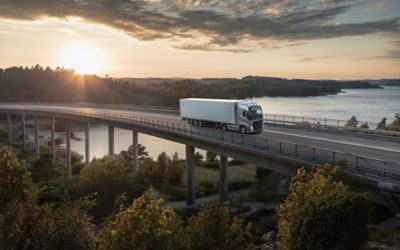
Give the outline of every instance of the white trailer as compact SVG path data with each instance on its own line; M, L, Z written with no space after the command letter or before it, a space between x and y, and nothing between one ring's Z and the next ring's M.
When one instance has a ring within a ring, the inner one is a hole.
M252 132L258 132L262 131L262 125L263 121L262 110L260 106L253 102L244 100L211 99L203 98L188 98L184 99L180 99L180 115L183 120L187 120L189 124L197 126L210 126L224 129L225 130L231 130L240 131L241 133Z

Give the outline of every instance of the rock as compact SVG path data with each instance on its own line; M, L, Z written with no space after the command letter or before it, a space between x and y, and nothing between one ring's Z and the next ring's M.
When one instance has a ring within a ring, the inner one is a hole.
M269 231L269 232L263 235L262 237L265 242L271 242L275 241L276 235L275 231Z

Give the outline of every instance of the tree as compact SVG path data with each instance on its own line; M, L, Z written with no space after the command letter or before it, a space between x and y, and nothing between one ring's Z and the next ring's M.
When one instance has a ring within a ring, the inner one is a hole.
M89 202L85 199L72 202L66 200L60 203L46 203L39 205L37 201L37 193L23 162L19 161L13 152L7 149L0 148L0 243L0 249L9 250L18 249L94 249L95 244L94 235L94 226L91 222L91 218L88 214L88 211L91 207Z
M104 228L102 234L102 239L100 245L100 249L105 249L109 250L132 249L142 250L149 249L159 250L180 249L185 249L184 244L184 233L181 221L172 209L168 208L161 208L162 200L156 200L151 198L151 190L133 201L132 205L116 214L107 224Z
M92 217L88 215L88 211L92 209L94 203L86 198L85 198L72 201L65 199L56 204L47 203L37 208L35 219L32 227L31 236L29 243L33 249L41 249L45 250L60 249L74 249L78 250L95 249L96 238L94 229L94 225L92 222Z
M3 147L0 147L0 212L4 210L7 204L13 201L26 200L28 195L26 188L29 184L31 180L28 172L25 167L25 163L19 160L13 152L7 148Z
M141 144L138 144L138 162L140 166L144 161L145 159L149 158L149 155L147 149L146 151L146 147ZM133 159L134 152L134 148L133 145L130 145L127 151L122 151L121 150L120 155L122 155L125 160L127 164L131 165L131 163Z
M377 129L386 129L386 122L387 118L386 117L382 119L378 124L376 128Z
M31 172L32 180L36 183L44 183L45 185L46 191L49 195L50 191L50 181L55 178L61 176L61 173L58 172L55 165L51 162L52 157L51 154L46 153L41 155L41 158L34 161L31 166Z
M179 162L180 164L179 156L178 158L176 154L168 163L164 171L165 178L167 182L171 185L178 186L182 184L183 173L183 169L180 165Z
M145 190L145 186L141 185L137 180L131 167L125 165L124 159L121 157L104 157L101 159L94 159L88 166L83 169L80 174L72 185L71 190L74 197L82 197L96 192L96 204L93 211L96 221L100 220L111 213L115 209L114 202L118 195L125 193L130 200L137 197Z
M389 130L394 131L400 131L400 113L396 113L395 115L395 119L394 120L388 127Z
M347 119L347 124L346 122L345 127L357 127L358 123L358 122L357 118L353 115L348 121Z
M208 151L206 154L206 161L209 162L217 162L217 158L216 157L217 155L215 153L211 152Z
M201 209L197 215L189 218L187 228L186 226L187 242L187 248L193 250L199 250L210 249L214 250L225 249L227 250L232 249L250 249L250 246L247 240L250 234L250 225L243 225L241 220L235 217L231 218L228 211L228 204L226 203L222 205L213 205L211 204Z
M201 166L203 165L203 161L204 157L200 152L196 152L194 158L195 162L195 166Z
M361 128L365 129L369 129L369 126L367 122L365 122L361 124L360 127Z
M296 176L292 179L289 190L290 192L284 203L280 205L277 211L278 221L278 234L282 248L290 250L301 249L357 249L363 244L367 237L367 225L371 216L371 204L367 195L353 192L349 188L343 181L348 178L343 167L334 167L327 165L308 174L304 168L299 169Z

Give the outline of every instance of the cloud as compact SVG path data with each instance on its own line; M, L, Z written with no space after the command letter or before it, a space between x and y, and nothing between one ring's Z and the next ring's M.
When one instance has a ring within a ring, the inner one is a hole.
M299 41L379 33L392 33L400 31L399 18L390 18L367 22L351 23L341 23L336 20L337 16L347 12L351 7L356 7L359 1L355 0L331 0L313 1L291 0L228 0L224 1L210 0L164 0L160 1L150 0L56 0L0 0L0 17L14 19L35 20L47 17L67 18L73 16L80 17L90 22L106 25L126 33L131 36L144 41L162 39L169 40L177 48L195 50L207 50L241 52L249 52L248 48L243 48L242 43L248 41L281 40L295 44ZM200 39L205 40L203 44L189 45Z

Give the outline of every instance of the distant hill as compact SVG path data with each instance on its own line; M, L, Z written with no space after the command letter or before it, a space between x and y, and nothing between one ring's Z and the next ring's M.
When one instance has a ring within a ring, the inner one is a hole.
M33 67L12 67L5 69L0 69L0 102L81 102L104 103L119 103L143 105L178 106L179 98L193 97L239 99L267 96L314 96L336 94L347 88L379 88L378 84L365 81L344 81L322 80L290 79L271 77L247 76L240 79L236 78L211 78L197 79L175 78L104 78L94 75L77 75L74 71L61 68L52 69L48 67L46 68L37 65Z
M378 80L362 80L364 81L375 85L379 85L396 86L400 86L400 79L382 79Z

